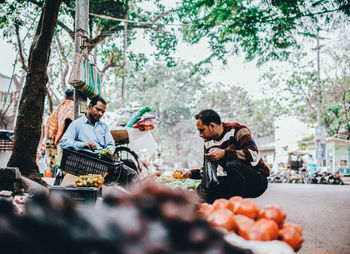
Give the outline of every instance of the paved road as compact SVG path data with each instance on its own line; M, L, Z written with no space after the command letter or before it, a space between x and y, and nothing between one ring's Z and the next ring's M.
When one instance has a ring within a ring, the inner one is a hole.
M260 207L269 204L278 205L287 215L286 220L297 223L303 226L303 233L304 241L302 249L298 253L302 254L321 253L325 253L350 254L350 185L329 185L307 184L270 184L266 192L260 197L254 200Z

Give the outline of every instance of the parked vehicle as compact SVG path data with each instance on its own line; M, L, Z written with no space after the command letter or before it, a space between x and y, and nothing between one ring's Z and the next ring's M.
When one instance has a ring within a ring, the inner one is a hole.
M344 185L344 182L342 180L340 175L338 171L336 172L335 172L332 174L331 175L329 178L329 183L331 184L335 184Z
M330 182L330 178L332 174L332 173L328 171L324 171L323 173L322 171L320 182L322 184L329 184Z
M317 184L321 183L322 175L322 174L319 170L315 172L311 175L311 181L309 181L313 184Z
M269 183L286 183L287 181L287 177L285 172L278 172L274 171L276 172L271 172L270 176L268 178Z

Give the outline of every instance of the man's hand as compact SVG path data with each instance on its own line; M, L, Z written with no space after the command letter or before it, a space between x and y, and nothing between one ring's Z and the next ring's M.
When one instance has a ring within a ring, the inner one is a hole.
M226 150L217 148L213 148L211 149L210 149L208 154L207 154L212 161L216 161L224 157L225 153L225 151Z
M173 174L176 179L175 175L176 176L178 175L175 173L179 172L178 173L180 179L185 179L191 177L191 172L186 170L175 170Z
M88 142L84 144L83 147L84 148L90 149L90 150L94 151L98 148L97 147L93 142Z

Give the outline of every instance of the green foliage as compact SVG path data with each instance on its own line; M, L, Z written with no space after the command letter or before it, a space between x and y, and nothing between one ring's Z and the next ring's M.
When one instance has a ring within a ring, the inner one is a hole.
M308 137L305 137L297 141L297 143L299 150L304 151L307 149L307 143L311 141L314 141L315 140L315 136L313 135L312 135Z
M185 40L193 44L197 43L203 38L208 38L212 54L206 59L210 61L214 58L225 60L225 56L229 54L237 54L243 50L247 61L258 58L258 65L270 60L287 59L294 47L297 48L298 44L296 38L299 33L308 36L315 36L316 32L319 27L324 27L328 24L335 24L349 21L350 6L348 1L325 0L325 1L312 0L306 1L298 0L280 1L278 0L270 1L231 0L223 1L201 0L183 0L182 5L178 11L179 18L184 25L183 30Z

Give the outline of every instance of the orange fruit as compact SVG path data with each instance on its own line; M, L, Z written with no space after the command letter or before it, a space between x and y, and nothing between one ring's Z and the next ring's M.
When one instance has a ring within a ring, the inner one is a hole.
M290 222L286 222L283 227L293 227L301 234L302 234L302 230L303 230L302 226L295 223Z
M278 239L283 241L287 243L289 245L296 251L297 251L301 248L303 240L300 230L301 229L294 226L288 225L279 230L279 234Z
M173 173L173 177L176 179L180 179L182 174L180 173L182 172L176 171Z
M264 231L269 235L270 240L276 240L278 236L279 232L279 229L277 223L273 220L263 218L256 221L255 226L262 229Z
M203 203L199 205L199 213L202 217L207 218L208 218L211 213L214 209L213 209L212 205L211 205L207 203Z
M235 230L236 226L236 224L233 217L233 213L229 210L225 208L223 208L215 210L209 215L208 219L209 223L215 227L221 227L228 230L229 231Z
M234 211L234 209L235 205L243 200L243 198L239 196L233 196L235 197L231 197L229 200L229 203L227 207L229 209L233 211Z
M270 238L267 232L260 228L255 225L249 229L244 238L247 240L265 241L269 241L270 239Z
M253 201L249 199L244 199L234 205L234 214L241 214L246 216L252 219L254 219L257 217L258 213L257 207Z
M254 227L255 222L254 220L244 215L234 215L234 219L236 223L237 231L238 234L243 237L245 235L246 235L249 230L253 225Z
M212 205L215 210L217 209L226 208L227 208L228 204L229 206L229 202L228 200L223 198L218 198L220 199L216 199L213 203L213 205Z
M267 219L271 219L275 221L278 224L279 228L282 228L284 223L285 217L286 219L286 214L282 212L282 211L279 207L273 206L263 206L259 211L258 219L266 218Z

